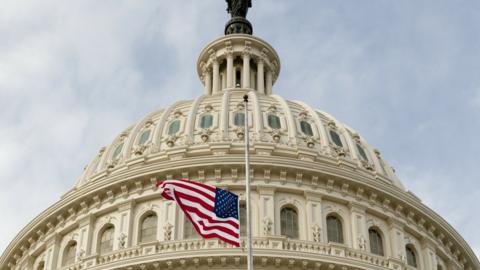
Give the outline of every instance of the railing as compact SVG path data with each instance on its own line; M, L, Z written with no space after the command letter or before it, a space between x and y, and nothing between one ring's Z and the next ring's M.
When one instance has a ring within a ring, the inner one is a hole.
M244 256L245 254L242 248L236 248L219 240L207 239L190 239L188 240L183 240L163 242L155 242L143 244L134 247L117 250L104 255L95 255L83 258L75 266L71 267L61 268L66 270L83 269L107 264L133 258L140 258L143 256L162 255L162 259L169 260L169 257L175 257L175 253L184 252L191 252L192 257L197 256L202 251L209 254L213 257L218 256L225 256L225 252L229 252L226 256ZM403 262L395 259L380 256L361 250L353 249L341 244L312 242L288 239L284 237L272 237L253 238L253 243L254 258L256 252L262 256L268 256L268 251L272 252L272 257L276 254L288 252L298 252L299 256L307 254L313 261L315 257L309 255L319 255L325 258L332 257L340 258L351 261L350 264L355 264L355 260L362 265L370 265L378 268L401 269L405 266ZM188 259L188 255L183 258ZM295 255L291 258L295 259Z

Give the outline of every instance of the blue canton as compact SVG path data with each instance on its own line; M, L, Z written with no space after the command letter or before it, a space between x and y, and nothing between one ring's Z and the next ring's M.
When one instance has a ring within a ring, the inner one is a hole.
M228 191L217 188L216 189L215 204L214 211L218 218L219 217L223 218L234 217L232 218L238 219L238 196Z

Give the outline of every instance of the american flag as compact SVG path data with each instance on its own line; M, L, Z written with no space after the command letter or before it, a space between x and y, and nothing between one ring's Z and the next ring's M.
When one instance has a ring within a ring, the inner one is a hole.
M212 238L216 237L235 246L240 246L240 233L238 196L228 191L217 188L213 186L186 180L167 180L156 184L160 187L162 196L168 200L173 200L177 203L194 226L195 230L204 238Z

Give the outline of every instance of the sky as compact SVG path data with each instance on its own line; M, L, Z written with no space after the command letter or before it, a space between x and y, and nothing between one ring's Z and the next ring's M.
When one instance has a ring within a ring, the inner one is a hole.
M273 92L288 99L305 101L312 106L329 113L356 130L374 146L395 169L403 184L446 220L464 237L476 254L480 256L480 202L480 157L480 1L409 0L401 1L375 0L294 0L253 0L253 7L247 16L254 26L254 34L270 43L280 54L282 69ZM196 72L196 60L202 48L210 41L222 35L228 17L224 0L143 0L0 0L0 186L0 211L3 221L0 225L0 253L30 220L59 199L73 184L101 147L107 145L122 131L151 112L167 106L178 100L192 99L204 93Z

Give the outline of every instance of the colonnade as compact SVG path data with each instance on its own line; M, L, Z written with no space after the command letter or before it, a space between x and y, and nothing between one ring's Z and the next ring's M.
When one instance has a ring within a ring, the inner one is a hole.
M261 40L251 37L247 40L240 37L226 37L211 44L204 49L199 58L198 71L201 79L204 85L204 93L207 95L215 95L220 93L224 90L239 88L256 90L261 94L272 94L272 88L279 71L279 60L278 56L270 46Z

